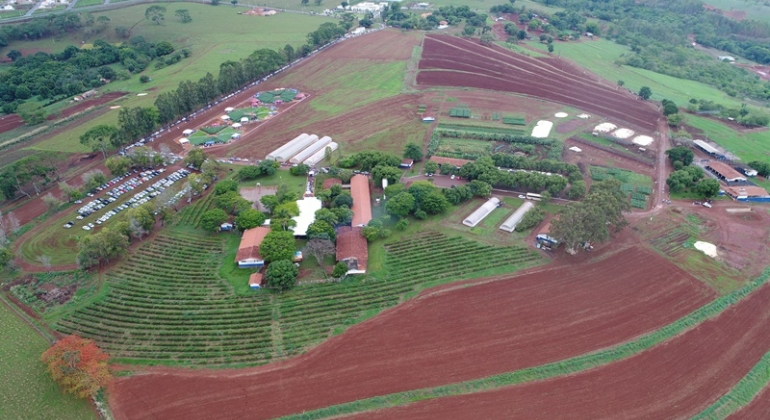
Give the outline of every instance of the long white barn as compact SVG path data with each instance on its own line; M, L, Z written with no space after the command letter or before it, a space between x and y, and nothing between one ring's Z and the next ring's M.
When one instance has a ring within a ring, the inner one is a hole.
M305 143L310 136L307 133L303 133L298 136L272 152L266 156L266 159L271 160L284 161L293 155L286 156L286 151L294 147L299 144L308 144L310 143Z
M323 150L332 140L332 138L328 136L325 136L311 144L306 148L297 154L288 161L291 163L298 164L303 162L307 159L312 156L319 151Z
M465 226L474 227L481 221L491 213L494 209L498 207L500 200L496 197L491 198L477 209L462 222Z
M303 163L308 166L313 167L324 159L326 155L326 150L329 149L333 152L337 150L338 146L337 142L331 142L325 146L325 147L314 154L304 161Z
M527 212L528 212L534 208L534 204L530 201L526 201L500 226L500 229L509 232L513 232L515 228L521 221Z

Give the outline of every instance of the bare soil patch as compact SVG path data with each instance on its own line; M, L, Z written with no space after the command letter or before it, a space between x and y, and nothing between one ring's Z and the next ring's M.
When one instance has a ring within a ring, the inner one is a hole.
M283 363L239 371L187 371L175 369L151 369L149 373L118 379L111 390L111 407L117 418L141 419L162 417L166 419L231 418L245 412L251 418L269 418L378 395L472 379L558 360L622 342L671 322L714 298L714 293L683 271L673 266L657 254L636 246L592 261L598 254L582 254L579 266L565 263L556 268L533 270L527 274L468 287L454 284L430 291L398 307L355 327L297 358Z
M241 188L239 192L246 199L253 202L253 208L257 209L261 211L265 211L266 210L259 200L266 195L272 195L276 193L277 189L276 187L264 186L258 186L251 188Z
M654 168L625 157L623 155L611 153L607 151L567 139L565 142L565 150L563 156L564 161L578 165L589 165L610 166L620 168L654 177ZM567 149L574 146L576 146L582 150L581 152L574 152Z

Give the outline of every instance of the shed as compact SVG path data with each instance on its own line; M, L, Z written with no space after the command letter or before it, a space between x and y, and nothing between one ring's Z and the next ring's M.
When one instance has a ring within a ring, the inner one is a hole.
M703 151L712 156L718 158L725 158L724 154L719 150L708 143L699 139L697 139L692 142Z
M240 122L243 123L247 123L249 122L249 118L247 117L241 117Z
M233 229L233 225L229 223L224 223L220 225L220 231L232 231Z
M264 265L264 261L259 252L259 248L266 235L270 232L270 229L265 227L255 227L257 228L248 229L243 233L236 256L235 261L238 264L239 268L262 267Z
M427 116L425 117L423 117L422 120L424 122L434 122L436 120L435 117Z
M180 138L179 143L182 144L188 144L190 143L189 139L185 138Z
M262 286L263 276L261 273L257 272L256 273L252 273L249 278L249 285L251 289L260 289Z
M361 174L357 174L352 177L350 182L351 188L351 194L353 201L353 207L350 209L353 211L352 226L357 227L366 226L372 218L371 199L369 187L369 178Z
M228 113L233 111L236 109L233 107L226 107L225 110L225 112L229 112Z
M221 119L226 121L231 119L230 118L228 115L222 115L220 118Z
M736 170L727 164L722 162L708 162L705 167L719 179L728 182L746 182L748 179Z
M231 135L231 139L236 140L240 138L241 136L241 134L239 133L235 133Z
M338 144L334 142L330 142L330 143L305 160L303 163L308 166L312 167L322 161L326 156L326 151L329 150L332 152L338 149Z
M332 138L328 136L325 136L312 143L306 148L297 154L288 161L291 163L297 164L302 163L315 154L320 151L323 152L326 146L332 142Z
M467 226L471 227L475 227L478 223L488 216L491 212L499 206L500 200L497 198L493 197L483 204L470 215L465 219L464 219L462 223Z
M188 136L194 133L196 131L192 129L186 129L183 131L183 135Z
M347 274L365 274L368 258L368 245L366 239L361 233L362 227L351 227L345 226L338 228L337 232L336 261L346 263L348 267Z
M242 127L242 124L238 123L234 123L230 126L233 128L237 129Z
M770 202L770 196L765 189L757 186L727 186L725 191L729 196L738 201L757 202Z
M500 229L509 232L513 232L515 228L521 221L527 212L528 212L534 208L534 204L530 201L526 201L509 217L508 217L500 227Z
M398 167L408 169L413 167L414 161L413 159L403 159Z

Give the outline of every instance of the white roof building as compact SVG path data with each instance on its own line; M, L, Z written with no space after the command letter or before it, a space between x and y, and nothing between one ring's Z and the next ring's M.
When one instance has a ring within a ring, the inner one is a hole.
M296 222L296 226L293 228L294 236L306 236L309 225L315 221L315 213L322 208L322 201L315 197L305 197L301 200L297 200L297 204L300 212L299 216L293 218Z
M529 201L525 201L510 217L506 219L504 223L500 227L500 229L509 232L513 232L516 226L520 223L523 218L525 214L534 208L534 204Z
M327 149L331 149L332 152L338 149L338 144L334 142L331 142L322 149L318 151L303 162L306 165L312 167L319 163L325 158Z
M332 138L328 136L324 136L311 144L306 148L297 154L288 161L294 164L298 164L303 162L312 156L319 151L324 150L325 146L332 142Z
M306 133L303 133L298 136L272 152L266 156L266 159L275 160L282 162L286 161L303 148L311 143L316 140L314 139L308 142L311 136ZM295 152L291 154L287 154L288 150L296 148L299 144L304 144L301 148Z
M493 197L481 206L465 219L462 223L467 226L471 227L475 227L478 223L488 216L494 209L498 207L500 200L497 198Z

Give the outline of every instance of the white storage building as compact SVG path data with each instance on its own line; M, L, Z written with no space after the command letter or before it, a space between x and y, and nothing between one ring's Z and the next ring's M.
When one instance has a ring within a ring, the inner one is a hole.
M526 201L500 226L500 229L509 232L513 232L516 226L520 223L523 218L525 214L534 208L534 204L530 201Z
M273 160L281 161L282 162L293 156L296 152L291 155L287 156L286 151L300 144L304 144L303 148L307 146L307 141L310 137L307 133L303 133L277 149L266 156L266 159Z
M297 164L301 163L319 151L323 150L332 140L330 136L325 136L313 143L290 159L290 163Z
M324 159L326 155L326 150L330 148L332 152L338 149L338 144L334 142L331 142L325 146L320 150L311 156L303 162L306 165L313 167Z
M493 197L481 206L465 219L462 223L467 226L474 227L481 221L491 213L494 209L498 207L500 200L497 198Z

